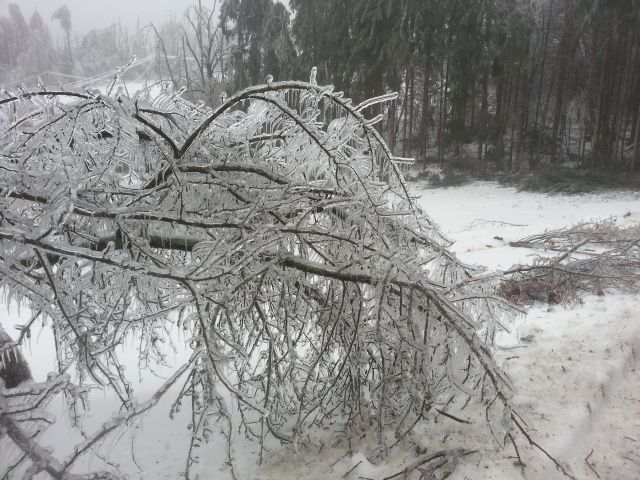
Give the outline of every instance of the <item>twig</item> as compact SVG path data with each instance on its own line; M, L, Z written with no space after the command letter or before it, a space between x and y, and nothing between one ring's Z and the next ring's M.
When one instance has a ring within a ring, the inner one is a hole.
M565 476L573 480L577 480L576 477L566 470L559 462L531 437L523 426L518 421L515 415L512 412L511 417L513 421L520 431L531 445L536 448L540 451L548 458L552 461L558 470Z
M511 226L518 227L526 227L529 225L525 224L517 224L504 221L496 220L480 219L476 219L470 224L472 225L486 223L494 223Z
M516 454L517 460L517 464L520 468L523 476L524 478L524 467L526 466L522 459L520 455L519 450L511 432L510 431L507 435L511 442L514 448Z
M468 424L472 424L473 422L459 418L443 410L436 408L434 409L440 414L455 421L459 423Z
M73 480L88 479L89 476L78 475L65 472L60 462L53 457L48 450L45 449L35 442L8 414L0 413L0 425L17 446L31 459L34 468L34 472L45 472L53 478L57 480ZM121 478L108 472L94 472L91 476L92 480L105 479L109 479L113 480Z
M75 447L73 453L68 456L65 460L62 469L62 473L66 472L81 455L108 434L135 417L149 410L157 404L162 397L177 380L190 366L192 362L188 362L181 366L153 395L148 401L128 411L118 415L110 421L105 423L101 429L95 433L85 441Z
M592 448L590 452L585 458L585 462L590 469L591 469L598 479L601 477L595 469L593 465L589 462L589 458L590 458L594 451Z
M355 470L362 462L362 460L361 460L343 475L343 478L347 478L349 474Z
M410 473L427 463L440 458L448 458L456 456L467 456L476 453L478 450L472 450L456 449L454 450L445 450L436 452L422 457L395 474L385 477L381 480L390 480L402 476L407 477Z

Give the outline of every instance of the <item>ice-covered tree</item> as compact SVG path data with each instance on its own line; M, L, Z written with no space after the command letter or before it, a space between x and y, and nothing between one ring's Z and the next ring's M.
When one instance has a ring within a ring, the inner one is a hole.
M52 19L59 21L61 27L65 33L66 38L67 60L68 61L67 70L71 71L73 64L73 59L71 47L71 30L72 26L71 17L71 13L68 7L64 4L53 12Z
M170 79L174 87L185 86L187 90L184 96L195 103L202 101L208 106L219 105L220 97L226 89L225 83L225 54L224 41L217 15L219 5L217 0L212 3L208 3L198 0L186 10L180 22L172 21L164 24L158 29L152 25L150 30L153 32L157 58L158 70L165 77Z
M10 67L12 68L16 66L19 55L25 50L28 33L28 27L19 5L15 3L9 3L8 7L9 17L0 16L0 40L2 44L2 49L0 49L0 63L3 68Z
M27 304L33 317L21 330L27 333L43 322L55 335L57 366L46 382L22 386L15 395L0 389L0 425L20 451L24 467L63 479L98 441L152 406L176 383L174 409L188 396L193 413L193 447L213 430L238 428L259 443L276 440L302 450L315 430L340 423L350 436L363 427L377 433L381 445L391 436L402 438L435 413L459 422L456 411L480 403L479 416L500 439L511 428L510 386L492 359L490 345L511 308L448 251L448 243L410 196L399 168L404 160L393 156L363 109L392 97L381 97L356 105L331 88L300 82L277 82L244 89L213 110L191 104L177 90L126 97L87 92L41 90L0 95L0 283L9 299ZM38 411L50 397L64 391L69 402L82 397L88 385L111 389L122 403L112 422L88 437L65 461L53 458L31 434L43 426ZM130 374L118 359L118 346L135 337L142 374L164 362L167 351L178 340L167 333L177 326L185 332L190 356L147 403L139 403ZM17 348L27 335L0 349ZM233 402L240 413L233 416L227 402ZM193 462L187 458L186 477Z

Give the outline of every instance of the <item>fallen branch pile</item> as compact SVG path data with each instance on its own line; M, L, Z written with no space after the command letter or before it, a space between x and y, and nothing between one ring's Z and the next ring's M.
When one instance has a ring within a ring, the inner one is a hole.
M516 242L512 242L510 246L556 251L561 252L552 258L539 256L532 265L518 265L505 272L505 276L500 285L500 293L512 302L520 305L540 301L552 304L567 302L578 301L580 293L604 295L608 288L626 292L637 291L640 286L640 226L624 227L618 226L613 218L603 221L589 222L528 237Z

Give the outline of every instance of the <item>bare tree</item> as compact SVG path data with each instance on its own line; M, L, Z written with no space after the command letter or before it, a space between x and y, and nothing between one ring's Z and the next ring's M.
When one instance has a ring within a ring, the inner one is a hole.
M71 20L71 13L69 9L66 5L62 5L53 12L52 19L59 20L61 28L64 30L66 37L66 44L68 63L68 72L73 68L73 58L71 48L71 29L72 25Z
M224 90L224 55L223 40L217 15L218 0L214 1L210 8L198 0L195 4L188 8L180 25L181 31L177 36L173 45L168 45L171 41L162 34L155 26L151 25L155 38L158 61L175 88L186 88L187 96L193 101L202 101L211 106L220 104L220 96Z

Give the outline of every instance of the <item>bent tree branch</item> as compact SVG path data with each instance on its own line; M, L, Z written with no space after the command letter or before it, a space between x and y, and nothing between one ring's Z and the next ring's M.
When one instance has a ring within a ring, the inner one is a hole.
M158 400L135 408L133 385L114 351L129 338L136 338L141 369L161 366L177 340L169 333L179 327L185 334L192 362L174 372L171 384L184 373L186 380L175 402L188 398L192 408L192 443L185 471L196 469L194 450L217 428L230 444L233 432L241 431L264 446L270 438L302 448L309 431L344 424L348 436L355 436L359 425L368 424L383 445L387 431L410 433L416 425L438 414L465 426L457 412L488 397L497 399L476 419L481 422L510 408L510 385L491 357L492 340L515 310L484 281L474 281L474 273L447 250L448 242L409 196L395 158L361 109L389 99L383 96L357 108L332 89L299 82L282 82L247 88L213 110L196 109L178 96L165 95L161 106L151 98L130 99L88 98L60 105L43 94L9 95L0 105L13 105L5 119L15 127L0 146L6 154L0 157L0 286L41 313L55 333L59 371L79 371L79 388L89 381L116 392L125 400L125 412L86 440L66 461L52 464L51 471L66 475L76 460L129 418L156 404ZM35 96L51 103L44 111ZM238 415L230 414L229 399L236 405Z

